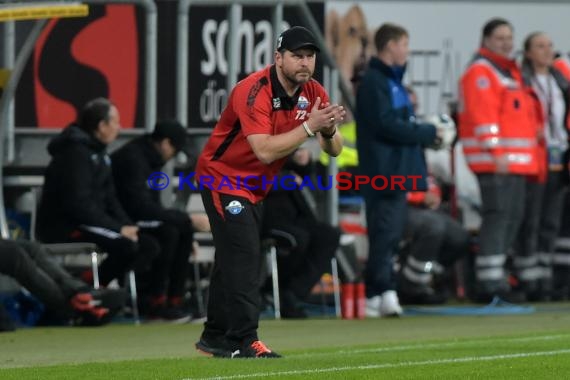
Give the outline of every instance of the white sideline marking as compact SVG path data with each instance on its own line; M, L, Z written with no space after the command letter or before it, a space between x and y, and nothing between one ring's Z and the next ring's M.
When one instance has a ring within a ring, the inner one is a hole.
M490 340L495 342L496 338L486 339L468 340L452 342L433 343L423 344L392 346L371 348L347 350L345 349L331 352L307 353L288 355L286 357L299 357L308 356L312 357L317 356L324 356L341 354L346 355L395 351L402 351L414 349L426 349L433 348L452 347L466 345L488 344ZM560 334L556 335L552 335L517 338L509 338L501 339L501 342L524 342L563 339L568 339L570 334Z
M350 371L353 370L363 370L418 366L444 364L502 360L507 359L558 355L565 354L570 354L570 349L563 349L559 350L525 353L520 353L496 355L476 357L466 357L432 360L403 362L352 366L348 366L327 368L273 372L256 373L241 375L222 376L202 378L186 378L182 380L215 380L238 379L277 376L313 374Z

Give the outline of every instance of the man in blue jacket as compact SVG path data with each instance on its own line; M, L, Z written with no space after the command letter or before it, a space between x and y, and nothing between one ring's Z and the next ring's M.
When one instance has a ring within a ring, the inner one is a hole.
M370 185L361 187L366 204L367 223L369 242L369 256L365 274L367 305L367 315L372 316L400 316L402 312L396 292L395 275L393 271L392 256L397 252L397 248L402 235L407 212L406 192L412 190L426 190L427 170L421 146L437 144L439 140L435 126L416 122L413 110L406 90L402 82L409 50L409 35L403 27L392 24L383 24L376 33L374 39L377 55L371 59L358 88L356 100L357 146L360 159L359 167L360 173L367 176L371 179L375 176L384 176L390 185L397 176L403 176L408 179L400 185L388 186L382 190L377 189L384 186L382 181L378 181L376 189Z

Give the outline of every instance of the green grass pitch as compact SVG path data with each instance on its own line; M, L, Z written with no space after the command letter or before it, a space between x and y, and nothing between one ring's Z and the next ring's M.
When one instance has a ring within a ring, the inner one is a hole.
M35 328L0 334L0 379L228 379L527 379L570 379L570 310L567 305L557 305L548 310L526 315L492 316L417 316L398 319L369 319L361 321L347 321L332 319L313 319L305 321L261 321L260 336L268 346L285 356L281 359L247 360L212 359L198 355L193 346L201 331L201 325L144 324L139 326L125 324L96 328Z

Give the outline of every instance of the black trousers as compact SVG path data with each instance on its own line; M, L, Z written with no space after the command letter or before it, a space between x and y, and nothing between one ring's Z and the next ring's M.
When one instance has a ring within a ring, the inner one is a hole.
M193 230L190 218L187 223L177 223L163 222L158 228L147 228L143 229L144 232L154 237L158 242L161 248L161 254L153 260L151 270L141 276L146 280L146 293L151 296L159 296L166 295L172 297L180 297L184 295L186 282L189 272L189 257L192 249L193 235ZM142 281L137 281L137 285Z
M201 193L206 212L209 218L215 247L215 260L210 284L207 317L203 334L205 339L225 337L232 348L236 348L244 344L248 344L258 339L257 332L260 308L260 272L262 260L260 245L260 230L262 214L262 204L252 204L246 199L241 197L222 194L205 189Z
M555 252L556 240L558 236L562 220L564 199L567 190L567 186L564 181L562 172L549 171L546 183L527 183L525 215L518 233L518 237L514 245L515 251L514 265L517 270L520 281L525 282L542 281L549 282L552 278L553 259L558 256Z
M39 244L25 241L18 241L0 240L0 272L15 279L43 303L51 314L56 318L66 319L70 317L72 311L68 300L77 293L88 288L83 282L74 278L49 257L47 250Z
M286 255L278 255L280 289L289 290L300 299L305 299L309 294L313 286L330 267L330 261L335 254L338 247L341 233L339 229L326 223L308 218L304 219L297 219L288 223L279 223L279 221L271 221L265 220L266 228L282 230L291 234L295 237L298 246Z
M407 217L407 200L405 191L384 196L366 197L366 214L369 244L369 253L365 273L366 296L369 298L377 295L381 295L384 291L396 289L396 277L393 264L393 256L398 253L398 245L402 238Z
M558 236L562 217L564 200L567 186L562 182L562 172L549 172L546 184L534 183L527 183L525 218L520 228L516 246L516 252L522 256L529 256L538 252L544 252L550 254L554 252L555 245L555 241Z
M143 273L149 270L153 261L160 253L160 246L154 237L144 233L139 233L139 238L137 242L130 240L115 232L109 230L93 231L83 229L77 234L70 241L95 243L109 255L101 264L99 270L100 281L102 285L106 285L114 279L122 281L124 276L127 271L133 269L137 272Z

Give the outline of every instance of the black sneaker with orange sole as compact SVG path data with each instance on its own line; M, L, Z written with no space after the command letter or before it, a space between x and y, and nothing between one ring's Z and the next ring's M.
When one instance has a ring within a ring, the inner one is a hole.
M281 355L269 349L262 341L256 340L239 348L231 353L231 358L281 358Z

